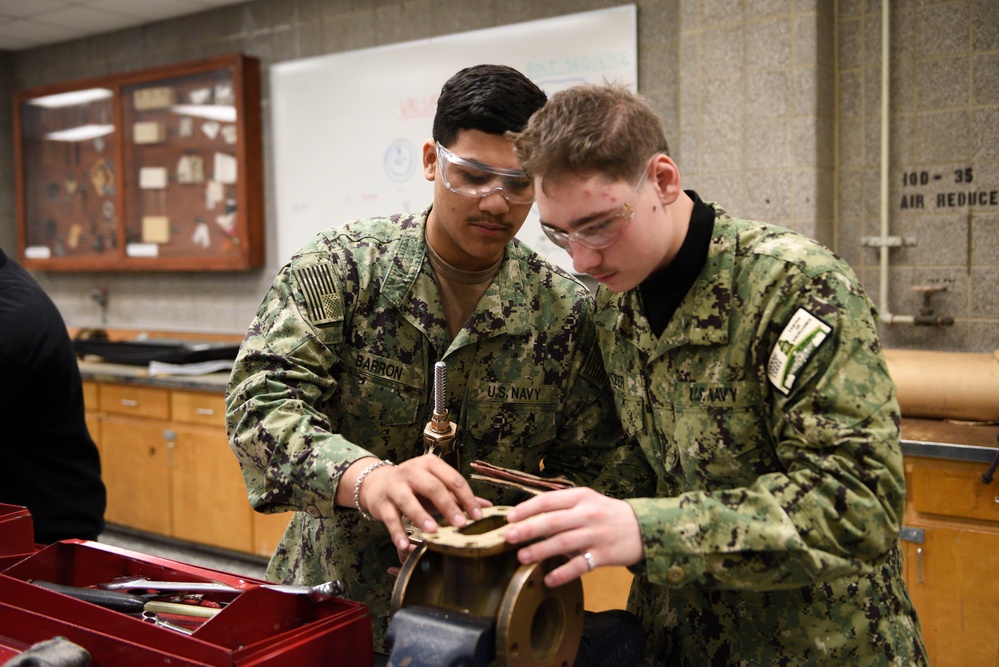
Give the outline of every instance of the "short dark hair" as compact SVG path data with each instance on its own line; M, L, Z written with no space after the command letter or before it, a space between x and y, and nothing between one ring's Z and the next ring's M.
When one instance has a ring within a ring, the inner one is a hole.
M515 151L523 169L532 177L541 177L543 183L550 176L561 174L585 174L600 173L611 178L632 181L637 177L652 155L659 153L669 155L667 142L661 120L646 99L623 85L606 83L602 85L587 84L575 86L555 93L542 110L533 115L526 129L515 136Z
M502 135L509 131L518 132L525 127L530 116L545 104L547 97L543 91L522 73L510 67L501 65L482 64L462 69L450 78L442 87L433 124L433 139L446 147L452 145L461 130L476 129L487 133Z

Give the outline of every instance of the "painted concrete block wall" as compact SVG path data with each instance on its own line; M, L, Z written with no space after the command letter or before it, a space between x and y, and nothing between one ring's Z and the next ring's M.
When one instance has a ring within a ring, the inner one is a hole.
M879 229L881 3L869 0L638 0L639 86L663 115L673 154L681 168L685 184L739 216L764 220L806 233L833 247L857 270L874 301L878 301L878 251L861 243ZM999 4L993 0L896 0L892 2L890 193L892 234L917 237L916 246L891 251L890 311L910 314L920 306L912 286L938 283L948 289L934 297L934 307L958 321L946 329L887 326L882 330L888 346L983 352L999 348L999 210L987 200L999 187ZM10 93L14 89L240 51L262 60L267 236L275 237L268 78L269 65L299 58L364 48L620 5L596 0L469 2L462 0L257 0L249 3L58 45L0 56L0 246L14 249L12 146L10 140ZM108 326L242 333L279 266L272 247L265 269L249 273L124 275L50 273L37 275L72 325L98 325L99 311L88 295L98 284L109 287ZM904 197L923 195L923 207L900 207ZM972 183L946 182L970 167ZM975 193L976 205L959 204L961 194Z
M917 314L924 300L914 287L929 286L947 288L931 297L935 313L956 318L952 327L928 328L899 325L883 326L883 340L888 347L989 352L999 348L999 175L999 4L991 0L962 0L927 2L892 2L889 20L889 105L888 208L889 234L916 244L891 250L887 302L880 309L897 314ZM880 278L879 249L864 244L864 238L880 235L882 24L881 2L852 0L839 2L838 41L838 250L860 274L869 293L878 301Z

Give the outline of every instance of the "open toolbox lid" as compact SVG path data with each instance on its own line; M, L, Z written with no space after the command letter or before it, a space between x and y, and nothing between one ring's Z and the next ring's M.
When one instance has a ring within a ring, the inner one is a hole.
M0 575L0 655L6 646L30 645L60 634L90 651L94 665L145 664L254 665L330 665L335 659L339 664L364 667L374 663L369 609L363 604L336 597L317 603L307 597L260 587L265 582L88 541L70 540L53 544L6 568ZM217 582L240 590L236 593L207 593L204 598L225 606L214 616L202 622L190 636L143 621L138 617L109 609L30 583L36 580L78 587L92 587L125 576L142 576L154 581Z

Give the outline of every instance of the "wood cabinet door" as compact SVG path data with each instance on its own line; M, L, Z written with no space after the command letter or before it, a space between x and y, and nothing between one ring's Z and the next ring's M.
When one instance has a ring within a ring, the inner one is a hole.
M244 552L252 552L251 508L247 499L245 487L238 463L228 444L224 430L218 428L179 425L175 426L175 445L171 459L171 471L173 506L173 535L177 538Z
M999 665L999 570L996 565L999 554L999 530L920 526L924 531L924 543L904 542L906 583L919 616L930 663L936 667L994 666Z
M101 437L102 474L107 490L107 506L105 517L106 521L169 536L171 527L171 499L170 476L168 467L169 443L164 437L164 421L133 419L108 415L103 418L100 429Z
M85 422L91 438L97 447L98 451L102 458L102 466L103 464L103 452L101 444L101 418L97 413L87 412L85 414Z
M633 576L627 568L622 566L601 567L591 572L585 573L581 578L584 594L584 606L587 611L598 612L615 609L626 609Z
M272 556L285 532L294 513L288 512L277 514L264 514L254 511L252 515L253 533L253 554L269 557Z

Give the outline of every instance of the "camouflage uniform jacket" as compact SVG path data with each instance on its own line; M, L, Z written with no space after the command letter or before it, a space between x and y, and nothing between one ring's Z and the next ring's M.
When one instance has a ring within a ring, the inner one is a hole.
M545 473L614 489L595 480L605 461L622 442L596 339L592 297L586 287L514 240L496 276L456 338L451 339L427 254L424 213L354 222L318 235L279 272L246 335L231 376L227 398L227 426L230 442L239 460L252 506L263 512L297 511L270 563L267 577L277 581L312 584L332 579L344 579L350 597L366 602L372 610L377 647L386 626L394 578L385 571L400 563L383 524L363 521L354 509L333 506L340 475L353 462L368 455L399 462L423 453L422 434L433 408L433 367L438 360L447 362L447 396L450 418L458 425L463 473L469 477L469 463L477 459L536 473L543 458ZM473 491L499 505L522 501L521 494L473 481Z
M648 326L638 289L623 294L597 293L597 328L624 430L637 440L656 481L630 501L639 522L645 552L629 604L642 619L650 636L649 665L923 664L925 660L918 621L903 582L898 539L905 494L898 426L900 412L878 338L875 311L850 268L826 248L791 231L730 218L718 210L705 266L658 340Z

